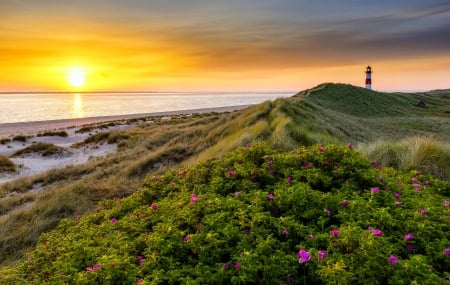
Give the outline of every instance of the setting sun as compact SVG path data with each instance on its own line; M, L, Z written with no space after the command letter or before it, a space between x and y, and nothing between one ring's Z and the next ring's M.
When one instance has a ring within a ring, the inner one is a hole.
M82 68L76 67L72 67L74 68L70 68L67 74L67 80L71 86L76 87L80 87L84 85L85 81L85 77L86 73L85 72Z

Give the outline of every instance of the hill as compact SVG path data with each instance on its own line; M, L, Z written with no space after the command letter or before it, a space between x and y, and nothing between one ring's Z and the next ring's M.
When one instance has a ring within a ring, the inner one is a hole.
M421 135L433 136L436 147L426 158L424 165L437 165L437 169L446 179L450 151L447 144L441 142L450 141L450 94L419 93L415 94L382 93L342 84L324 84L312 89L301 92L290 98L267 102L244 110L228 113L195 114L191 116L177 116L166 122L157 117L143 118L138 126L126 131L104 131L108 137L121 137L117 144L117 152L104 158L95 159L86 164L53 170L43 175L22 179L0 186L0 259L4 265L14 264L33 248L41 234L55 228L61 219L82 215L96 209L96 203L105 199L125 197L140 190L145 176L161 175L170 169L194 165L200 161L222 156L240 146L263 141L278 151L292 150L301 145L327 144L331 143L343 145L351 141L355 147L374 144L381 139L387 140L389 146L395 141ZM414 106L422 99L428 104L425 109ZM412 166L408 161L407 169L417 168L420 164L415 162ZM383 147L392 158L392 152L390 147ZM443 161L435 163L439 158ZM406 140L403 144L409 145Z

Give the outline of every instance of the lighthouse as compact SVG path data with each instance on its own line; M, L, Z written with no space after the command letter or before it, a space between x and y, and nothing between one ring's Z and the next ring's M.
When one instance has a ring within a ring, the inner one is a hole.
M367 66L366 71L365 88L371 90L372 88L372 84L371 77L372 71L370 66Z

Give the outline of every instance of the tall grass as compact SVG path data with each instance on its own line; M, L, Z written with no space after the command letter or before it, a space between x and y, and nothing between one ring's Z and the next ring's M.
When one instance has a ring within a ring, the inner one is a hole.
M412 137L396 142L392 142L381 140L367 144L363 144L358 147L359 151L369 158L381 163L384 165L393 167L401 170L416 169L424 173L431 174L441 179L450 180L450 144L439 141L431 137Z
M14 172L15 170L15 166L13 162L7 157L0 155L0 173L3 172Z

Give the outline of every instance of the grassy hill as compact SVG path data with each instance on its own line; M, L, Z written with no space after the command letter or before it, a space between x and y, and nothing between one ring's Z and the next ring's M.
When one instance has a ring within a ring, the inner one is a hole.
M240 146L261 141L265 142L272 148L279 151L292 150L301 145L328 144L346 144L350 141L373 159L378 157L385 157L385 153L397 153L390 146L402 139L398 148L403 153L408 140L416 136L429 136L436 147L427 157L428 161L416 160L412 166L408 161L402 164L407 169L423 164L423 169L433 171L425 166L439 162L437 172L442 174L442 178L448 178L449 145L443 142L450 142L450 93L424 93L416 94L382 93L342 84L323 84L312 89L301 92L290 98L267 102L244 110L223 114L213 113L204 115L180 116L169 121L162 121L158 118L142 118L143 123L127 131L104 131L108 137L119 138L117 153L80 165L51 171L43 175L22 179L0 186L0 259L4 265L13 265L21 259L27 251L33 248L41 234L55 228L61 219L93 211L97 202L110 198L122 198L140 190L145 176L160 175L170 169L190 166L214 157L220 157ZM415 106L421 99L427 103L427 107L423 109ZM12 196L12 192L19 193Z

